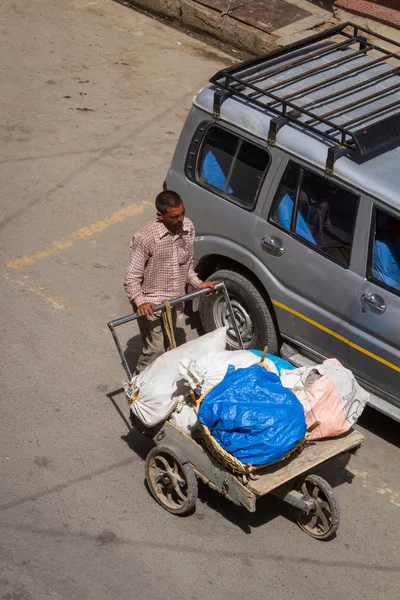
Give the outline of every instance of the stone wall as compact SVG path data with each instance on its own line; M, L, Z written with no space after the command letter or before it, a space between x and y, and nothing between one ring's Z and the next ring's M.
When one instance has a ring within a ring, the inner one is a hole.
M167 17L177 22L186 28L208 34L221 41L226 42L236 47L254 54L262 54L275 47L275 36L257 29L230 17L229 14L218 11L191 0L127 0L127 3L158 15Z

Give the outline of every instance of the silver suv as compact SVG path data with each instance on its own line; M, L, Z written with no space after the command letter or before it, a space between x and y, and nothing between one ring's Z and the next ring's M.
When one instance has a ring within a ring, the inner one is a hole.
M268 348L300 366L334 356L351 369L370 393L373 406L400 421L400 44L375 35L373 44L361 27L347 23L290 46L218 72L196 98L181 134L167 179L167 187L181 194L196 228L195 256L200 277L225 280L247 348ZM200 314L205 330L211 330L228 320L223 299L213 296L200 301ZM229 333L231 347L238 347L233 330Z

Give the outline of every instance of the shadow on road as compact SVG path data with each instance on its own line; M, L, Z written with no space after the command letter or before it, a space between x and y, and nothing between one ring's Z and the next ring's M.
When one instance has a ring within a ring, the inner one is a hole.
M212 489L199 480L198 501L216 511L224 518L228 520L247 534L251 534L253 528L260 527L279 516L283 516L296 523L296 511L289 505L276 498L271 494L262 497L257 500L257 511L253 513L248 513L245 508L237 506L224 497L221 493ZM322 476L334 488L346 483L351 483L354 476L346 468L352 455L347 452L339 456L335 457L323 464L312 469L312 473ZM144 462L149 451L154 445L153 441L132 427L128 434L120 437ZM195 513L194 517L200 520L205 519L204 514ZM299 479L307 475L306 471Z
M285 505L276 498L270 495L260 498L257 502L257 509L255 513L250 513L243 507L238 506L234 504L220 493L212 489L199 480L199 486L198 501L202 504L217 512L225 519L226 519L243 531L247 535L251 534L253 529L264 525L285 513L290 514ZM204 520L205 514L194 514L195 517L200 520Z
M124 355L129 367L130 371L133 373L136 367L137 362L140 355L143 344L142 339L139 333L128 340L126 347L124 351Z
M372 408L367 406L358 421L358 425L391 444L397 447L400 447L400 424L387 416Z
M267 523L283 513L283 503L279 501L271 496L267 498L261 498L258 504L258 513L248 513L246 509L235 505L218 492L213 490L201 481L198 481L198 502L205 505L218 512L222 517L227 519L233 524L240 528L245 534L250 534L253 528L263 525ZM153 441L145 436L135 429L133 427L128 434L121 437L133 452L135 452L144 462L149 451L154 445ZM194 513L193 517L200 520L205 518L204 514ZM145 488L150 492L144 481Z
M114 398L120 395L123 395L124 400L125 398L125 392L123 388L119 388L119 389L109 393L105 396L111 401L115 409L123 421L129 431L131 430L131 425L125 415L120 408L118 404Z
M144 461L150 449L154 446L154 442L149 438L142 434L137 430L132 427L128 434L121 436L121 439L127 444L129 448L133 451Z

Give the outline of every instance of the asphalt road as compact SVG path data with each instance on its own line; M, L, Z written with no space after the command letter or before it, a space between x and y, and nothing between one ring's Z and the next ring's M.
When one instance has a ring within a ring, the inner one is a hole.
M338 538L326 543L315 541L300 531L285 506L268 497L260 501L258 511L251 516L202 486L196 513L188 518L177 518L160 509L145 489L143 460L150 444L126 426L127 405L120 390L123 373L106 322L130 311L121 285L131 234L153 214L152 202L164 179L175 144L195 92L230 58L157 22L109 0L33 0L26 2L6 0L0 6L2 89L0 97L1 257L1 369L2 407L0 425L0 597L4 600L91 599L234 600L267 598L295 600L350 598L354 600L391 599L399 598L400 471L398 426L369 409L358 427L367 435L364 447L357 457L345 456L323 468L322 473L337 489L343 510ZM136 329L129 326L121 336L135 354L139 347ZM197 335L190 322L184 323L191 336Z

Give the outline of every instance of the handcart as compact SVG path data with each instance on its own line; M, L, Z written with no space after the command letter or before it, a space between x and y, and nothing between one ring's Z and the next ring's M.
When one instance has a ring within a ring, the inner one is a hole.
M156 501L168 512L179 515L191 513L194 509L198 493L197 478L237 505L244 507L250 512L255 512L257 499L270 493L296 508L297 523L304 532L317 539L327 539L334 536L340 521L339 505L336 492L325 479L312 473L313 469L332 458L347 452L355 453L364 440L363 434L353 429L339 437L321 440L305 444L301 451L248 477L235 474L229 471L212 456L201 439L191 437L172 424L168 419L151 428L147 428L131 414L132 426L153 440L155 445L147 454L145 466L147 484ZM132 375L115 330L119 326L141 318L140 314L134 313L107 323L129 380ZM217 293L223 293L226 306L226 321L228 326L234 330L242 348L243 344L240 332L225 284L221 283L216 286ZM214 290L204 289L170 301L171 307L194 299ZM160 304L153 309L162 312L166 305Z

